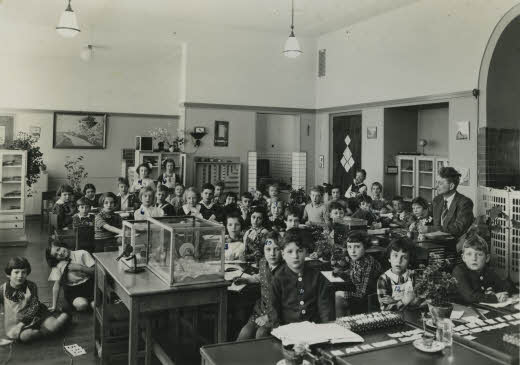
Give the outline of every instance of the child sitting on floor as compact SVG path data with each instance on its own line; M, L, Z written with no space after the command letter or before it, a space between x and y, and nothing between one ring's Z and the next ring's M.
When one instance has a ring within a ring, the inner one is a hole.
M363 219L367 221L368 226L370 226L377 221L377 217L375 215L371 210L371 205L372 199L368 195L360 194L357 199L359 203L359 207L352 215L353 218Z
M271 214L266 222L266 226L271 230L273 230L279 233L286 230L286 225L283 218L284 216L284 205L283 201L278 201L271 204Z
M198 194L197 190L193 187L189 187L185 192L185 197L184 199L186 203L182 206L182 215L193 216L199 218L203 218L200 212L201 210L201 206L198 202Z
M211 183L207 183L202 186L201 201L199 202L200 206L200 213L204 219L212 220L216 220L217 215L219 214L218 207L213 201L213 196L215 188Z
M118 191L116 205L116 211L132 211L136 209L138 204L137 200L136 195L128 193L129 187L129 183L127 178L123 177L118 177Z
M181 184L177 184L173 190L173 195L170 191L170 194L167 199L174 208L176 216L177 215L183 215L182 208L182 207L185 203L184 196L185 187Z
M63 289L65 300L71 307L78 311L84 311L93 306L94 288L94 269L95 261L91 255L86 250L77 250L73 251L61 246L59 242L53 241L50 246L46 248L45 254L48 265L52 268L48 280L54 282L52 290L52 306L49 310L53 311L57 305L60 288Z
M368 247L368 241L365 233L361 231L351 231L346 238L346 255L344 250L335 249L331 258L331 264L335 276L339 276L349 284L350 288L345 291L336 291L336 313L338 318L347 314L347 310L352 314L358 314L368 311L368 295L372 294L376 292L376 283L381 271L381 264L365 252Z
M160 209L163 211L163 215L166 216L175 216L176 212L173 206L166 200L168 196L170 191L168 187L165 185L158 185L157 190L155 194L156 202L155 207Z
M72 225L73 217L76 212L76 207L74 203L73 198L74 192L72 187L68 184L64 184L59 187L57 192L57 196L59 197L54 206L52 212L57 215L57 225L59 226L53 228L60 230L71 227Z
M453 271L453 275L457 280L457 284L460 298L465 304L480 303L478 302L493 303L508 301L509 296L513 291L517 292L510 281L501 279L489 265L490 257L488 246L485 240L476 234L473 234L464 241L462 248L462 257L463 263L457 265Z
M141 206L134 211L134 220L146 220L146 217L161 217L165 215L162 209L154 205L155 197L155 191L151 187L147 186L142 188L139 193L139 197L141 202Z
M272 318L272 290L271 286L274 275L281 266L280 235L276 232L269 232L265 238L263 251L265 256L258 262L259 273L247 278L236 278L235 284L252 283L260 283L261 297L257 301L254 307L253 312L247 323L241 330L237 339L238 341L250 339L266 337L270 335L270 332L273 327Z
M61 313L55 318L46 306L39 301L37 287L34 282L27 280L27 276L31 273L31 265L25 257L18 256L10 258L5 269L5 272L9 280L0 287L0 305L3 306L5 335L11 339L26 342L37 339L45 335L53 334L61 329L66 323L69 317L67 313Z
M282 256L285 262L275 275L272 281L272 318L273 328L282 325L295 322L308 321L319 323L324 323L331 320L331 303L328 289L325 278L318 269L313 268L305 260L307 249L304 244L303 231L298 229L289 229L279 245L282 250Z
M138 166L135 171L135 177L132 185L130 188L130 192L134 193L138 193L143 187L150 186L155 191L155 185L153 181L149 176L150 172L150 167L147 163L143 163Z
M106 192L100 198L101 211L95 216L94 230L95 248L95 252L102 252L106 250L113 249L117 244L116 235L122 235L122 218L115 212L116 196L110 192Z
M412 239L417 239L417 241L423 241L425 236L421 233L424 229L424 227L431 226L433 225L433 219L430 214L429 216L428 203L423 197L417 197L412 200L412 207L413 215L410 217L408 229L408 237Z
M172 158L168 158L161 164L164 168L164 172L159 175L157 182L157 186L163 185L169 189L173 189L176 185L177 181L177 177L175 173L175 162Z
M413 243L404 238L398 238L391 241L386 252L388 260L390 264L390 268L380 276L377 282L377 292L381 310L401 310L409 305L417 303L418 299L415 297L413 289L414 285L414 271L407 269L412 260L414 247Z
M263 255L263 249L262 245L264 236L268 233L268 231L263 224L265 213L264 209L260 207L255 207L251 215L251 227L246 231L244 235L245 257L246 261L259 261Z
M89 204L91 208L97 208L99 203L96 198L96 189L94 185L90 183L87 183L83 188L83 196Z
M322 224L326 223L327 219L327 214L325 206L321 200L321 192L319 187L316 186L310 189L310 196L311 202L305 206L303 216L303 221L305 222Z
M76 203L78 209L78 213L73 216L73 228L76 228L80 226L89 226L94 227L94 216L89 214L90 206L85 197L81 197Z

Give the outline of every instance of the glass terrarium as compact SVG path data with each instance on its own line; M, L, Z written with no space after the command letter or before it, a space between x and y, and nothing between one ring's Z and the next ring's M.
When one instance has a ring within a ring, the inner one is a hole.
M146 250L148 243L148 220L124 220L122 227L123 234L122 235L122 244L119 248L119 253L120 255L128 244L132 246L132 254L136 254L136 267L146 267ZM133 260L127 260L122 257L121 261L130 267L133 267Z
M224 252L221 248L224 241L225 229L223 225L199 218L183 216L177 217L148 218L148 239L147 268L171 286L220 281L224 280Z

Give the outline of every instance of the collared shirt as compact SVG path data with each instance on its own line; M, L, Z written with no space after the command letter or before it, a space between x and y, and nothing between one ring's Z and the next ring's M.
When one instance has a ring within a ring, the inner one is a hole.
M454 196L455 198L455 193L453 193L450 197L446 198L444 198L445 202L446 200L448 211L450 207L452 202L453 202Z
M117 214L113 212L106 212L103 210L95 216L94 230L95 234L95 239L105 239L112 238L116 236L116 234L107 230L103 227L107 224L114 227L118 228L122 228L122 218Z
M393 273L391 269L389 269L380 276L377 282L377 292L381 310L400 310L404 305L402 301L405 292L413 290L413 272L409 270L400 275Z
M143 220L147 218L145 217L160 217L164 216L164 213L162 209L155 206L146 207L142 205L134 212L134 219L137 220Z

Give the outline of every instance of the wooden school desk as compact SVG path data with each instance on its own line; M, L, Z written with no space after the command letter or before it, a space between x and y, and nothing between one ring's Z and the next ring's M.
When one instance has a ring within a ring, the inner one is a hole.
M150 364L153 344L150 322L146 319L155 312L178 308L214 304L218 305L217 332L217 341L222 342L226 341L227 323L227 286L230 284L224 281L214 283L190 285L178 287L170 287L149 270L136 274L124 273L126 265L116 261L117 252L107 252L93 254L96 261L95 276L95 293L94 328L95 340L100 351L101 364L109 364L112 349L111 340L106 330L110 327L109 309L111 298L117 296L129 311L128 364L138 364L138 344L140 335L139 320L146 320L145 333L145 364Z

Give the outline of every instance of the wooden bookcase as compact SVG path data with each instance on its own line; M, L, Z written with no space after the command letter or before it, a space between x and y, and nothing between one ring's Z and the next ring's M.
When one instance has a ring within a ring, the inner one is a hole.
M210 183L214 185L219 181L224 181L225 185L224 192L234 192L240 195L241 191L241 165L239 157L222 157L218 158L202 157L197 157L194 162L194 186L200 191L203 184Z

